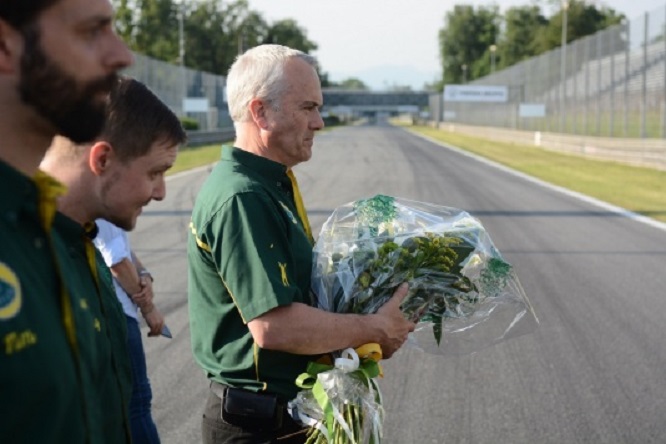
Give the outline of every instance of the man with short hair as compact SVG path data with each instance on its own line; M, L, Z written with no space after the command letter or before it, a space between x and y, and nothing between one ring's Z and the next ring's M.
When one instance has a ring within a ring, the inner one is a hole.
M61 231L52 229L62 218L56 211L56 198L64 188L37 168L53 137L59 133L81 142L95 137L104 123L106 99L116 77L116 72L132 63L132 55L112 29L112 7L107 0L2 0L0 4L0 191L0 364L0 437L15 443L121 443L130 441L127 417L127 395L130 384L123 333L116 333L123 325L117 303L98 292L96 286L100 281L96 262L78 259L85 242L75 234L76 244L71 244Z
M317 309L310 293L312 262L312 235L292 168L311 157L315 133L324 126L319 110L323 101L315 60L305 53L281 45L263 45L249 50L235 61L227 77L228 104L236 132L235 147L223 147L222 157L199 192L193 209L188 247L188 296L193 355L212 383L202 421L203 443L208 444L237 443L304 443L306 438L304 427L290 418L286 405L297 393L296 379L318 355L369 343L379 343L386 358L390 357L405 341L414 324L404 319L399 306L407 292L406 285L400 288L389 302L372 315L337 314Z
M62 233L76 233L78 226L79 238L86 227L94 234L95 219L104 219L120 229L132 230L141 211L151 200L162 200L166 194L164 174L175 162L179 146L185 142L186 136L178 118L143 84L133 79L122 77L116 83L110 94L106 122L101 134L91 143L79 144L60 136L55 138L40 167L68 187L68 192L60 198L58 205L64 216L55 230L63 229ZM134 383L129 407L132 438L135 443L160 443L150 412L152 395L146 371L135 306L125 313L117 306L130 338L128 355ZM122 263L121 253L110 258L111 273L131 295L138 295L148 284L145 280L152 278L140 275L141 271L134 262ZM159 334L164 324L161 314L154 308L151 291L139 304L153 335ZM99 287L105 297L116 300L117 294L111 284L107 268L99 274L109 285ZM87 253L103 264L105 260L97 258L98 252L87 238L85 247ZM114 237L105 235L100 243L107 254ZM126 341L125 329L118 328L117 336ZM75 242L74 235L69 240Z

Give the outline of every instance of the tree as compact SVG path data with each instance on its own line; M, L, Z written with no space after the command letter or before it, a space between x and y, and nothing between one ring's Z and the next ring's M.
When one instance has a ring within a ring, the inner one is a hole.
M614 25L620 24L624 18L624 15L618 13L612 9L604 7L599 10L593 3L588 3L582 0L569 0L567 4L567 22L566 39L567 43L595 33ZM537 42L539 54L561 46L564 9L560 6L556 12L550 19L547 26L543 28L542 33Z
M361 80L355 77L351 77L343 80L344 81L339 82L336 86L341 89L352 90L367 91L371 89Z
M231 64L236 53L236 43L226 22L225 9L217 2L213 0L208 0L197 3L193 9L187 11L184 27L185 31L185 65L190 68L215 73L220 73Z
M210 0L186 1L177 3L173 0L112 0L116 11L115 27L133 51L154 58L172 63L179 63L180 48L179 37L179 15L183 14L185 57L184 63L187 67L225 76L237 55L258 44L274 42L289 46L309 53L317 49L317 44L308 39L305 31L294 20L288 19L268 24L261 14L249 9L248 0L236 0L232 1ZM319 71L322 84L328 83L328 74Z
M292 19L284 19L273 23L269 28L266 36L264 39L264 43L273 43L288 46L292 48L297 49L309 54L317 49L318 45L307 38L306 31L300 27L298 25L296 21Z
M536 5L530 6L522 6L510 8L506 11L504 18L505 28L504 32L498 44L498 67L507 67L538 54L540 49L535 43L543 31L542 31L548 24L548 20L542 15L540 7Z
M445 19L445 27L439 32L440 50L440 56L444 74L443 79L445 83L461 83L488 74L490 70L490 58L489 53L490 47L498 40L500 25L500 17L497 5L487 6L481 6L477 9L469 5L455 5L453 11L448 12Z
M140 19L133 25L131 44L133 49L147 56L171 62L177 61L179 56L178 35L178 9L172 0L137 0L137 6L140 13Z
M496 45L496 67L504 68L560 46L562 38L563 9L559 0L547 1L556 9L553 16L548 19L544 17L538 4L509 8L503 18L499 14L497 6L475 8L469 5L455 5L453 11L446 13L444 26L439 33L440 56L443 72L442 80L431 85L438 90L442 89L444 83L460 83L484 76L490 72L491 58L490 46ZM595 4L584 0L569 0L567 11L567 42L592 34L623 22L624 16L607 7L597 8ZM604 44L600 56L606 55L613 51L622 51L626 46L626 32L622 26L616 26L615 31L604 35Z
M134 22L134 14L128 0L114 0L113 3L115 14L115 28L120 37L131 47L133 42Z
M241 54L248 49L263 43L266 43L267 37L269 36L271 27L258 12L252 11L247 11L245 16L241 19L237 26L237 30L238 50L237 54Z

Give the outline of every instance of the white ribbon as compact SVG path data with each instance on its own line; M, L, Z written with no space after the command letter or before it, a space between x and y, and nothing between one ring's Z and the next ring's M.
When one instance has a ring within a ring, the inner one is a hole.
M360 364L360 360L358 355L353 348L347 348L341 352L341 357L334 359L334 366L339 369L347 373L352 372L358 369Z
M325 437L327 442L331 441L330 440L327 428L323 425L322 421L313 418L298 408L297 403L293 400L288 402L288 411L291 417L305 426L313 427L320 431Z
M299 421L304 425L316 428L323 434L327 442L332 438L328 435L328 431L321 421L313 418L299 409L296 402L290 401L288 405L288 409L291 416L295 419ZM360 365L360 359L354 348L347 348L341 352L341 357L334 359L334 367L346 373L352 372L358 369ZM332 412L334 419L341 427L349 440L353 444L357 444L353 437L353 433L351 428L335 404L331 404ZM369 390L370 396L381 395L375 380L371 378ZM379 442L381 434L376 426L377 422L373 420L372 432L375 442Z

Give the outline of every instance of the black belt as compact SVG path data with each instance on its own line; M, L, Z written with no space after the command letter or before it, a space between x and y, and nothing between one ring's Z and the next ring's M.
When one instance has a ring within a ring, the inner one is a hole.
M259 393L227 386L211 380L210 389L221 401L221 417L225 422L243 428L258 430L279 430L283 425L283 421L289 417L286 404L280 401L276 394Z

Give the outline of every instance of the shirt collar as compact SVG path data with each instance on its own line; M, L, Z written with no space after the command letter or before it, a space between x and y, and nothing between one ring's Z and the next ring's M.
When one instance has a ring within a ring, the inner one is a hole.
M0 176L2 180L0 187L0 213L11 211L15 212L26 206L30 206L34 207L38 197L38 191L35 182L29 177L12 167L8 164L0 160Z
M88 235L86 228L76 221L67 216L61 212L57 212L55 216L53 224L54 228L65 241L68 244L79 244L83 238Z
M274 161L235 147L227 146L222 146L221 160L236 162L252 170L257 172L263 177L270 180L277 180L283 182L290 183L289 179L286 174L287 170L287 166Z

